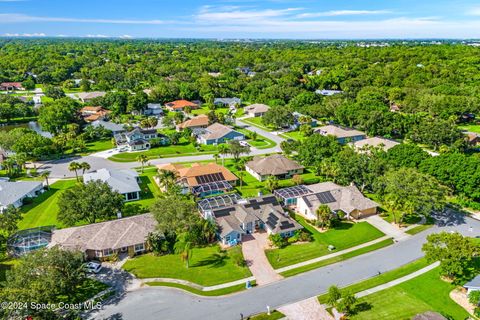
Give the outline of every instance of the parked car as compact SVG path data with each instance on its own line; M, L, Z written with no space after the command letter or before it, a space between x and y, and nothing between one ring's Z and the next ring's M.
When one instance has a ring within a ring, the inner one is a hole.
M244 141L240 141L239 144L242 146L246 147L247 146L251 146L247 143L249 142Z
M86 264L86 268L87 272L95 273L95 274L99 273L102 269L101 263L97 262L89 262Z

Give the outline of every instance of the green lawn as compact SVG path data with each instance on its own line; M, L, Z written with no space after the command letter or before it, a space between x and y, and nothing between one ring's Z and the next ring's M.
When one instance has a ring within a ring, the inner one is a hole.
M176 283L168 282L147 282L146 284L150 286L160 286L171 287L181 289L192 293L197 295L204 296L220 296L234 293L246 290L246 284L241 284L221 289L214 290L208 291L204 291L184 285ZM250 284L253 286L255 283Z
M39 196L33 199L33 203L20 207L23 214L23 218L19 223L19 229L27 229L41 226L54 225L61 228L61 224L57 220L57 216L59 211L57 203L58 202L58 198L62 191L74 186L77 180L71 179L69 180L60 180L50 185L50 189Z
M366 222L355 223L343 222L337 227L322 233L318 232L314 227L309 224L301 217L297 215L296 220L300 223L313 235L314 241L309 243L295 245L290 245L282 249L274 249L266 250L266 254L269 261L273 268L276 269L332 253L327 249L328 245L332 245L336 248L335 252L359 245L363 243L368 242L383 236L383 233Z
M275 320L282 319L286 316L280 312L276 310L275 310L269 315L266 314L268 313L263 313L253 316L247 318L247 320Z
M469 315L463 308L450 299L449 294L455 287L455 286L440 279L439 269L437 268L422 275L393 287L364 297L359 300L365 310L351 317L351 319L378 319L387 320L410 319L415 315L427 311L435 311L440 313L450 319L466 319Z
M289 277L305 272L319 268L328 265L346 260L366 253L380 249L393 244L394 243L392 239L387 239L376 243L356 250L337 256L324 260L304 266L289 270L281 273L281 275L285 277Z
M463 126L459 126L459 129L471 132L480 133L480 124L475 124L477 125L469 125Z
M236 252L236 254L241 254L241 247L235 247L228 250L226 254L221 254L217 245L203 248L195 248L191 251L193 253L189 268L186 267L186 263L182 260L180 254L173 254L161 256L155 256L152 254L146 254L130 260L125 263L123 267L126 271L130 272L140 278L173 278L186 280L204 286L210 286L246 278L252 275L247 267L238 267L231 258L232 250L240 251L240 253Z
M101 140L87 143L86 145L87 149L83 154L87 154L94 153L111 149L116 147L112 144L112 143L110 139L104 139L106 140Z
M253 118L249 118L241 119L241 121L253 126L258 127L267 131L273 131L276 129L274 128L265 126L262 122L262 117L255 117Z
M143 209L139 211L147 211L155 201L156 198L161 192L158 186L155 182L153 178L158 173L155 167L151 168L146 168L144 172L140 174L140 178L141 182L139 185L141 190L140 196L140 200L136 201L128 202L125 204L127 212L131 207L140 207Z
M299 131L291 131L289 132L283 133L282 135L284 138L291 139L299 141L303 140L306 137Z

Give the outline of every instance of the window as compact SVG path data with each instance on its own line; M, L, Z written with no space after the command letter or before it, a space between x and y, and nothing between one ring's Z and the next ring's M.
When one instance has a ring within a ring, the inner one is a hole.
M113 250L110 248L108 249L104 249L103 251L103 255L105 256L109 256L113 254Z
M230 236L226 236L225 239L227 242L230 241Z
M96 250L95 253L95 257L102 257L102 251L100 250Z
M145 250L144 245L143 243L139 244L136 244L134 250L136 252L144 251Z

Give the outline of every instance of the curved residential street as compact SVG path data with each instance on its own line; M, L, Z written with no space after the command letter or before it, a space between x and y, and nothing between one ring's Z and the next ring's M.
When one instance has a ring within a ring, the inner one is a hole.
M86 162L90 164L91 168L89 171L94 171L102 168L121 169L128 169L140 167L140 163L136 162L117 162L111 161L102 156L97 156L94 154L88 156L78 157L74 157L65 159L43 162L39 163L38 169L41 171L47 170L51 172L50 177L54 179L71 178L75 177L74 172L68 170L69 163L73 161L80 162ZM259 155L271 153L280 152L281 150L279 146L280 142L286 140L281 137L272 133L250 125L237 119L235 124L250 131L254 131L263 136L275 142L277 145L274 147L266 149L260 149L252 148L252 149L249 155ZM213 159L213 154L203 155L179 157L160 158L151 160L148 162L152 165L162 164L174 162L189 162L209 160ZM105 154L104 150L101 154Z
M244 316L266 311L267 304L273 309L315 296L326 291L330 285L345 286L396 268L423 256L421 248L428 234L443 231L458 231L465 235L473 237L480 236L480 221L453 214L452 218L438 217L437 225L423 232L388 247L350 259L343 262L331 265L263 286L226 297L213 298L196 296L177 289L161 287L142 288L128 293L117 301L104 307L99 313L93 315L95 319L180 319L184 320L193 319L207 319L211 320L240 319L241 312Z

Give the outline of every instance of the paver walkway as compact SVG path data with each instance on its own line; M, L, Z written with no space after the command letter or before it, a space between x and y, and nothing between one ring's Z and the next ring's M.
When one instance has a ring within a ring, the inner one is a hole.
M410 236L410 235L405 233L404 231L400 229L388 222L383 219L380 216L376 215L372 215L374 216L367 217L365 220L376 228L378 229L390 237L397 241L407 240Z
M256 280L256 284L260 286L280 280L283 277L276 273L270 264L266 256L264 251L267 246L268 236L266 232L258 232L251 235L244 236L242 243L242 250L244 258L247 262L249 268Z
M318 301L317 297L313 297L305 300L278 308L278 311L285 315L287 320L332 320L334 319L325 309Z

